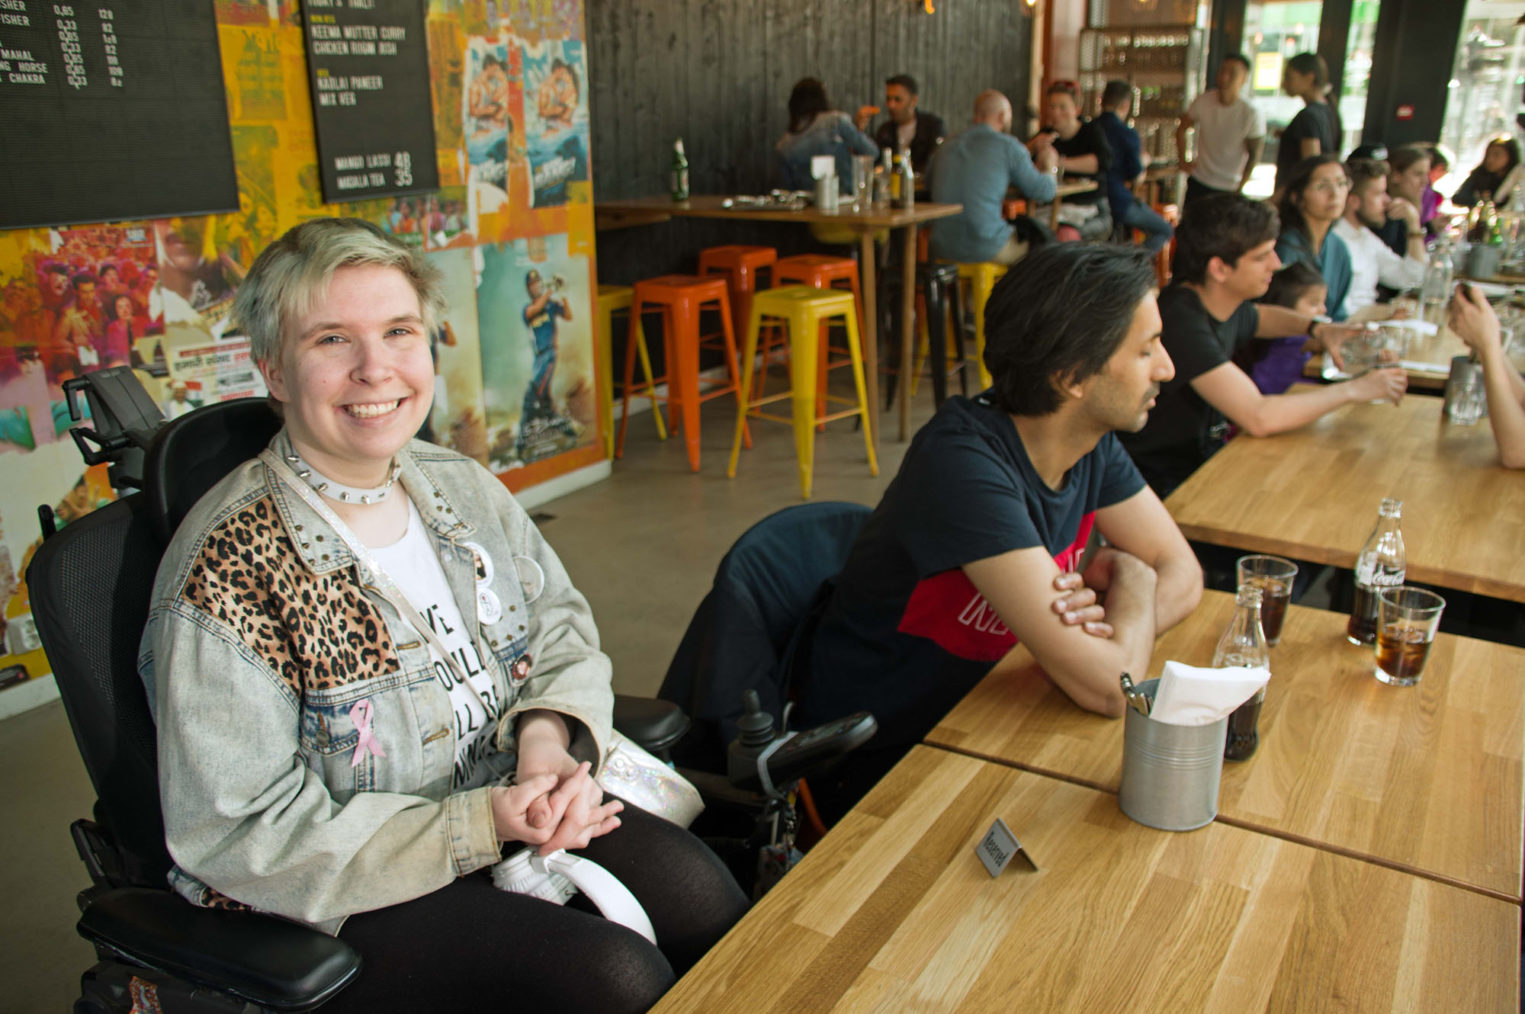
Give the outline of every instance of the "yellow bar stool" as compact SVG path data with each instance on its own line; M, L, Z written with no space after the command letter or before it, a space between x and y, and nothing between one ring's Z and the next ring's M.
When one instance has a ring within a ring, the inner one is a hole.
M978 366L981 389L989 388L993 380L985 367L983 355L986 340L985 327L985 307L996 281L1008 271L1007 267L993 262L966 263L958 263L958 271L960 279L968 282L975 323L975 360Z
M818 424L853 416L860 417L871 475L878 476L878 465L871 437L858 319L858 305L853 292L804 286L788 286L755 292L746 334L736 430L727 475L735 477L747 416L793 424L803 498L810 498L813 473L815 430ZM824 324L839 317L846 331L857 399L828 395L825 400L853 406L831 414L817 409L818 351ZM790 390L749 401L752 375L760 331L765 316L784 325L789 343ZM792 415L788 417L763 412L760 407L786 398L792 401Z
M612 360L613 314L620 311L628 313L632 308L634 290L631 286L602 285L598 286L598 333L595 337L595 350L600 389L604 405L603 430L606 458L614 459L615 454L613 409L614 405L614 385ZM665 440L667 435L661 412L657 409L652 367L644 334L640 321L636 319L634 331L637 348L646 379L642 393L651 399L651 408L659 439Z

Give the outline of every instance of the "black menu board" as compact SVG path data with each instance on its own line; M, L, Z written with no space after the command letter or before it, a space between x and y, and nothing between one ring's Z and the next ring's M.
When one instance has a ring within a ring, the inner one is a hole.
M0 229L237 210L238 198L213 4L207 0L0 0Z
M304 27L323 196L329 203L436 190L438 181L423 0L303 0Z

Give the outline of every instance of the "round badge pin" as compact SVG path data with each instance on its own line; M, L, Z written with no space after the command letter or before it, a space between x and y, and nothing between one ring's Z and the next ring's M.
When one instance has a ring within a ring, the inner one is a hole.
M533 603L543 593L546 581L545 573L540 565L532 558L525 556L514 556L513 560L523 591L525 604Z
M503 617L503 610L502 605L498 597L490 588L480 587L477 591L477 602L479 621L485 625L491 625L497 623Z
M490 585L495 575L495 569L491 557L481 545L473 542L465 542L461 544L463 548L471 552L474 558L475 581L478 586Z

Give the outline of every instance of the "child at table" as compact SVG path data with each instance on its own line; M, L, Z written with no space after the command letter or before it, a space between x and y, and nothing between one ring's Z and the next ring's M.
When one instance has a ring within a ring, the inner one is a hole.
M1301 379L1303 370L1311 355L1303 349L1307 339L1302 337L1256 342L1244 352L1245 360L1239 364L1250 376L1260 391L1268 395L1282 393ZM1326 311L1327 285L1318 270L1306 262L1294 262L1276 271L1265 294L1258 303L1289 308L1307 316L1322 316Z

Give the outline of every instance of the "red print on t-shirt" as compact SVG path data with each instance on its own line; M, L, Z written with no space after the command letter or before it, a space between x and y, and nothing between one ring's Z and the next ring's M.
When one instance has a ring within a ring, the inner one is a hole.
M903 633L929 639L951 654L970 661L996 662L1017 644L1017 639L959 567L922 579L913 590L897 629ZM1094 511L1083 516L1076 539L1053 559L1061 570L1074 570L1088 542L1094 522Z

